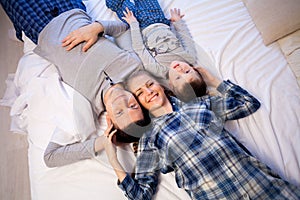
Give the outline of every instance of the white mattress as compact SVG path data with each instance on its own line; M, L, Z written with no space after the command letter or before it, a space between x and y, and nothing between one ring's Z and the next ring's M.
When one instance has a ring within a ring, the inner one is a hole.
M209 67L212 72L224 79L229 79L245 88L260 100L262 105L258 111L249 117L236 121L227 123L228 129L258 158L287 180L300 186L300 111L300 91L295 78L277 44L273 43L267 47L263 44L262 39L244 5L240 0L229 0L225 1L213 0L159 0L162 7L167 14L170 8L177 7L182 9L196 44L209 55L209 58L200 58L202 64L209 66L208 62L212 61L213 67ZM25 53L20 62L13 80L15 84L9 84L6 96L1 100L2 105L12 106L11 113L13 119L12 130L16 132L24 132L28 134L29 150L28 150L32 199L100 199L126 199L116 184L117 179L107 162L106 157L103 153L96 159L82 161L68 166L51 169L47 168L43 161L43 152L57 125L53 121L54 116L62 120L72 128L71 123L65 115L69 112L61 112L61 105L49 103L54 96L64 102L71 101L72 89L60 81L55 67L43 59L32 53L33 44L26 39L24 49ZM183 190L177 188L173 174L163 176L156 199L189 199ZM85 1L88 11L95 19L115 19L114 14L106 9L103 1L90 0ZM125 154L124 159L128 157L133 158L128 152L120 150L120 154Z

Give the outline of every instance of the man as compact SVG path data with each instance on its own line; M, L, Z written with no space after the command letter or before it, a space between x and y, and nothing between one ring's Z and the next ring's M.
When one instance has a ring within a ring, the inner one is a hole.
M22 32L37 45L34 52L56 65L64 82L71 86L89 101L95 116L95 123L100 114L104 111L104 96L111 86L111 83L107 79L106 72L115 82L120 82L127 76L143 67L140 61L134 53L120 49L116 44L104 37L99 37L98 33L106 34L114 36L119 36L122 32L126 30L126 26L121 22L93 22L91 18L85 11L86 9L81 0L71 0L67 1L55 0L26 0L12 1L0 0L2 6L13 23L16 30L17 37L22 40ZM56 162L50 163L49 166L63 165L81 160L84 157L93 157L98 150L98 145L101 150L101 141L92 139L85 141L80 141L81 149L87 150L83 157L79 156L69 157L66 149L71 149L70 145L64 146L54 143L49 144L51 150L44 153L57 152L58 160L66 161L62 163ZM65 45L69 39L73 42L72 38L72 34L78 30L85 30L85 29L97 31L89 33L94 35L86 40L84 35L82 40L74 46ZM80 113L80 106L76 106L77 96L74 100L74 111ZM83 126L78 127L79 132L86 130ZM122 36L122 40L126 43L128 38ZM63 41L63 46L67 46L67 50L61 46ZM94 134L92 133L81 133L83 134ZM54 156L50 158L56 159Z

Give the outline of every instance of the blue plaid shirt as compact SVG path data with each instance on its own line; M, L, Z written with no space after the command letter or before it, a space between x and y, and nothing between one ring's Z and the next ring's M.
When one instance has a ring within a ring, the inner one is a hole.
M166 19L164 13L161 8L157 0L133 0L135 1L127 0L106 0L106 6L116 13L121 20L127 24L127 22L121 18L124 17L123 10L124 12L127 6L132 12L133 12L139 23L140 28L144 28L152 24L157 23L161 23L165 24L170 25L170 20Z
M226 120L232 120L245 117L256 111L260 107L260 103L252 96L240 87L228 81L224 81L218 88L218 91L222 93L222 97L212 96L206 96L195 99L188 103L183 103L172 97L170 101L173 105L173 112L154 119L153 124L153 130L145 134L140 140L137 161L135 181L128 174L119 186L125 191L125 195L130 199L150 199L155 192L158 181L158 176L159 172L166 173L174 171L178 186L186 190L192 199L299 199L300 195L299 189L280 179L266 166L251 156L245 150L223 127Z
M29 38L35 43L37 44L39 34L42 30L53 18L66 11L77 8L86 11L85 5L83 4L81 0L1 0L1 4L3 8L7 14L14 25L16 31L16 35L18 39L22 40L22 31L24 31L25 35Z

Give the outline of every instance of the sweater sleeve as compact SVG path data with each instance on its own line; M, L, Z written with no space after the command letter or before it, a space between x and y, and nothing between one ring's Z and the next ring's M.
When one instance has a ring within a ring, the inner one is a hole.
M132 46L134 50L141 60L144 66L145 70L146 70L158 77L162 78L166 78L167 70L167 68L161 65L151 54L146 47L143 40L140 28L139 27L139 23L137 22L132 22L130 25L132 44Z
M98 20L97 22L101 24L104 28L104 32L103 35L107 35L109 36L116 37L124 32L128 29L128 27L125 23L118 21L112 21Z
M184 20L180 20L176 22L174 22L172 23L173 27L174 27L175 31L173 31L176 35L185 51L186 51L187 55L185 59L191 64L194 65L196 65L197 61L197 51L195 46L195 42L192 38L192 36L187 25Z
M123 190L125 194L128 199L137 200L151 200L153 196L156 192L160 170L159 169L159 153L157 149L151 147L148 141L147 137L142 137L139 142L139 146L137 154L136 166L135 173L135 179L131 178L128 174L125 178L118 186Z
M96 153L94 152L94 148L95 138L81 142L79 142L71 144L65 145L60 145L56 143L52 142L49 143L44 153L44 161L47 167L57 167L67 165L81 160L88 159L95 157Z

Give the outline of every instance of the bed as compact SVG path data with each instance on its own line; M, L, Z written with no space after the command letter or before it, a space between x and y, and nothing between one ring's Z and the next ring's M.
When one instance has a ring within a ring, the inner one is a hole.
M201 58L198 63L207 67L216 75L224 79L229 79L245 88L260 100L262 105L258 111L249 117L226 124L227 128L249 149L252 154L268 165L283 178L295 184L300 186L300 89L297 80L299 80L299 31L292 30L274 39L266 41L258 23L255 19L258 15L253 15L252 1L230 0L223 1L215 0L158 0L166 14L170 8L177 7L182 9ZM0 102L2 106L8 106L12 108L10 113L12 120L11 131L27 135L29 145L28 152L28 158L31 192L32 199L63 199L126 199L117 185L117 179L106 158L104 153L93 159L78 162L67 166L55 168L46 168L43 159L43 153L58 124L62 125L71 132L75 130L72 109L73 97L76 92L70 87L62 82L54 65L33 53L34 44L24 36L24 55L20 60L15 74L10 74L7 79L7 90ZM173 174L161 175L161 182L155 199L189 199L186 193L182 190L177 188ZM117 20L115 15L111 11L106 9L104 1L94 0L85 0L88 12L94 19L108 19ZM134 156L127 148L118 150L122 159L129 171L134 167L127 163L134 163ZM102 134L105 126L98 129L98 134ZM84 105L86 100L82 99Z

